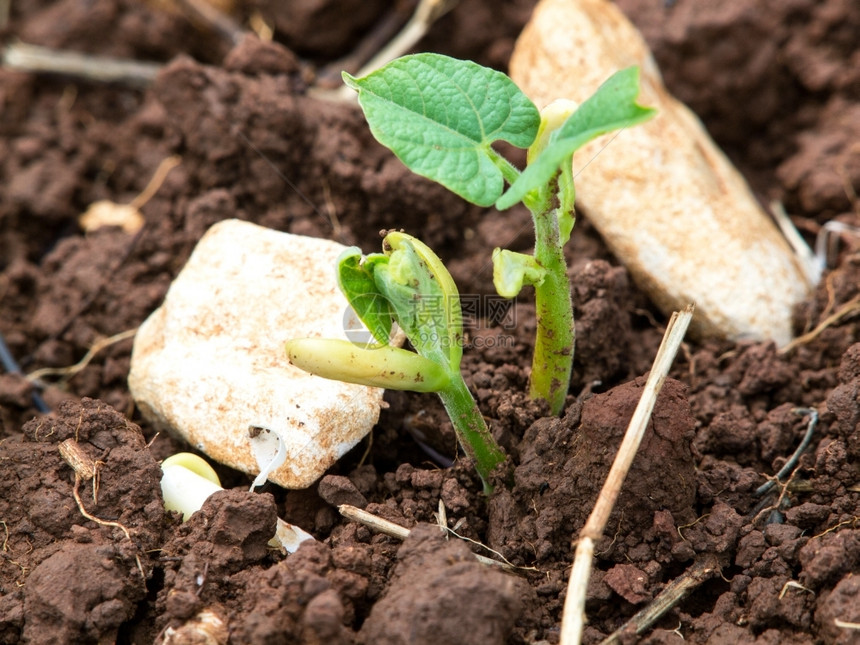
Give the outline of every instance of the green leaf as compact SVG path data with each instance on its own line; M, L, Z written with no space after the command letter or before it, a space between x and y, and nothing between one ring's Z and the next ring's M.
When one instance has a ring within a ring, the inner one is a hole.
M378 289L386 298L391 305L394 317L418 353L444 366L451 373L458 371L462 355L462 323L459 294L450 275L439 258L425 245L415 238L404 233L392 232L386 236L383 243L389 260L387 264L380 264L374 270L374 278Z
M528 193L547 184L563 164L567 164L575 151L598 136L614 130L623 129L646 121L656 115L656 110L638 105L635 100L639 92L639 67L633 66L615 73L557 129L544 149L502 196L496 201L496 207L502 211L523 200Z
M450 376L444 367L413 352L388 345L360 346L347 340L335 339L305 338L291 340L286 343L287 357L292 364L309 373L329 379L389 389L423 392L437 392L450 382Z
M524 285L541 285L546 274L546 270L542 267L533 256L497 248L493 251L492 258L494 267L493 276L494 285L500 296L507 298L515 298L519 293Z
M459 292L452 277L442 261L431 248L418 239L405 233L392 231L384 239L384 244L391 248L392 253L407 246L412 249L431 278L431 283L433 292L441 291L444 307L444 327L447 338L444 342L448 349L448 357L452 370L458 369L462 355L462 313Z
M356 247L349 247L342 252L337 261L337 275L338 285L358 317L379 343L388 345L392 326L391 308L387 300L378 290L371 271L363 264L361 251ZM371 268L374 262L369 262Z
M437 54L425 53L399 58L363 78L355 78L344 72L343 77L346 84L359 92L359 101L374 136L414 172L438 182L470 202L483 206L491 206L502 193L504 185L502 172L496 164L491 146L494 141L503 140L521 148L527 148L535 138L540 122L538 110L519 88L503 73L472 63Z

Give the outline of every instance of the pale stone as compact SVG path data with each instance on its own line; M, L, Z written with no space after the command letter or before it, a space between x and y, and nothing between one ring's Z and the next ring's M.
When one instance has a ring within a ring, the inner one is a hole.
M257 474L276 453L280 436L287 460L267 476L271 481L288 488L306 488L368 433L378 419L384 390L314 377L288 363L284 346L287 339L303 337L346 338L343 326L348 304L336 285L335 261L345 247L334 242L282 233L235 219L216 223L199 242L190 259L171 286L162 306L142 324L135 338L129 382L131 392L143 416L158 427L168 429L217 461L250 474ZM258 434L255 445L269 437L270 455L257 460L250 434ZM268 432L248 432L251 427L267 428Z
M540 108L561 97L582 103L614 72L635 64L641 67L641 105L656 107L659 114L650 121L600 138L574 155L577 201L615 255L625 264L635 280L664 311L679 310L692 301L697 307L692 329L703 336L720 336L736 339L772 339L783 345L792 338L792 308L809 295L811 278L736 169L708 135L697 116L668 93L644 39L614 4L606 0L542 0L519 38L511 62L511 77Z

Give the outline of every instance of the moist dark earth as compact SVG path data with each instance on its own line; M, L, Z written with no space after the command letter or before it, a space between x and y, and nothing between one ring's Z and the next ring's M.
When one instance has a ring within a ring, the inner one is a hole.
M219 467L224 487L185 525L162 509L159 460L187 446L148 427L136 412L126 384L132 343L130 337L102 349L80 373L43 377L46 415L36 406L27 372L76 364L96 342L136 327L155 309L201 235L214 223L230 217L376 250L379 229L398 227L426 241L446 261L463 294L490 294L488 259L495 245L525 251L532 245L527 212L478 209L413 174L373 141L356 107L315 96L344 66L355 72L353 55L368 32L405 21L413 3L247 0L221 5L247 34L237 45L170 2L40 0L12 5L1 39L162 64L154 81L142 87L0 70L0 331L23 372L0 375L0 643L555 643L575 539L586 519L638 398L666 323L580 214L568 252L577 323L577 349L570 395L557 419L525 396L535 320L527 296L515 304L515 326L480 317L471 323L463 370L484 415L514 463L515 485L485 497L471 465L457 456L455 438L441 406L432 395L393 392L369 443L365 440L309 490L247 493L248 476ZM652 627L623 643L860 643L860 237L849 232L838 235L824 277L810 300L796 309L795 329L805 339L787 352L767 343L688 340L678 357L595 558L588 594L585 643L600 642L687 570L711 562L713 573ZM765 0L753 4L618 0L651 45L670 90L694 109L764 201L779 200L810 244L827 221L860 226L860 8L853 0ZM416 46L503 69L534 3L463 0ZM112 226L84 233L77 218L99 199L128 204L139 195L162 162L175 154L181 160L141 209L145 222L136 234ZM335 505L347 501L414 530L405 543L340 518ZM491 547L517 567L513 573L477 564L472 544L444 536L435 523L440 498L456 533ZM286 557L266 546L278 515L310 531L316 539ZM809 447L789 476L763 497L755 491L782 468L805 434L810 419L794 409L811 407L820 417ZM77 475L58 448L73 445L98 476ZM451 461L435 462L415 437Z

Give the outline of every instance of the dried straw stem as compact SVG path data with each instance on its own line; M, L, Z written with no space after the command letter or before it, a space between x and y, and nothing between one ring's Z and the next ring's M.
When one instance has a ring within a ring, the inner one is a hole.
M563 611L561 631L561 645L580 645L585 620L585 596L596 542L600 539L646 429L655 403L673 361L691 321L694 307L689 305L681 312L675 312L670 321L639 401L612 466L592 512L580 534L569 582Z

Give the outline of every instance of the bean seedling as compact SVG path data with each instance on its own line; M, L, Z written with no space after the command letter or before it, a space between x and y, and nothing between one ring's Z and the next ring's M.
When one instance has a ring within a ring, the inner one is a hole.
M218 476L212 467L200 457L191 453L177 453L164 460L161 464L162 472L161 487L165 510L182 512L183 521L187 521L194 513L201 509L205 501L214 493L223 490ZM293 554L304 540L313 540L312 536L299 527L277 518L275 536L268 542L272 546Z
M490 475L506 458L493 438L460 373L463 336L459 294L451 276L436 254L422 242L404 233L390 231L383 240L383 252L364 256L356 246L346 249L339 258L337 268L338 285L356 313L377 342L362 344L348 340L309 338L287 341L287 352L290 362L307 372L327 378L391 389L438 393L449 415L460 442L467 454L473 459L486 491L490 491ZM390 342L394 321L398 324L416 351L411 351L394 346Z
M360 104L374 136L414 172L438 182L473 204L505 210L521 202L530 210L535 228L534 256L497 248L493 253L494 283L500 296L515 298L525 284L535 287L537 330L530 382L530 396L547 401L553 414L560 413L569 387L575 338L572 304L563 247L569 238L575 221L572 158L575 151L598 136L634 125L651 118L656 111L638 105L639 71L635 66L616 72L590 98L578 106L568 101L556 101L540 112L512 80L501 72L438 54L426 53L402 57L359 79L344 73L345 84L357 91ZM492 147L499 140L527 150L527 167L521 172Z

